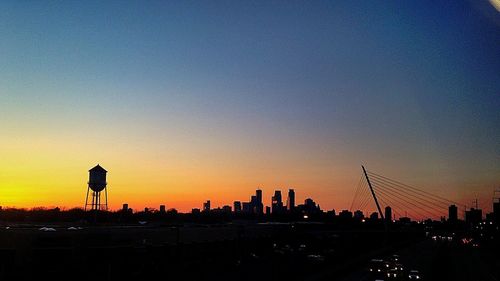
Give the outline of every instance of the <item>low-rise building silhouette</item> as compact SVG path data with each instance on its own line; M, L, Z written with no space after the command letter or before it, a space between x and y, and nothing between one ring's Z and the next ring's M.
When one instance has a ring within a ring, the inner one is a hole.
M354 219L362 220L364 217L364 215L362 211L360 210L356 210L353 215Z
M482 210L480 209L471 208L470 210L465 212L465 219L466 223L475 225L476 224L480 223L482 220Z
M342 210L339 214L339 218L345 220L352 219L353 215L353 213L348 210Z

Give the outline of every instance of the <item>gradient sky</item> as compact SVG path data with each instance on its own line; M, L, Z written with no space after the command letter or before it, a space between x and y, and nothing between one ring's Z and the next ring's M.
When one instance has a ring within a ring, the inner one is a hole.
M160 203L186 212L208 198L217 206L248 199L257 187L262 187L267 205L274 189L296 188L298 202L311 196L325 209L341 210L350 206L363 164L370 170L467 204L477 197L485 209L489 210L494 187L500 184L500 14L486 1L234 1L1 1L0 11L0 205L21 207L48 206L72 207L84 205L88 169L99 163L108 170L110 206L117 209L126 201L132 208L157 207Z

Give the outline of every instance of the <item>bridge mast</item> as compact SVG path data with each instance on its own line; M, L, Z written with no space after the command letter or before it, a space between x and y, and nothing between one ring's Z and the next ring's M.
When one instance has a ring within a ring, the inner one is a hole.
M377 208L381 218L384 222L384 224L386 224L385 221L384 216L381 210L379 203L372 187L371 183L364 166L362 165L363 172L365 176L370 189L372 195L376 204Z

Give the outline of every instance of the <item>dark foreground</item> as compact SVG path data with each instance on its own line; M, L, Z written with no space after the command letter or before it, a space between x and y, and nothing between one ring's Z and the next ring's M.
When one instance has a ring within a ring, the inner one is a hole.
M481 245L463 245L455 238L451 241L434 241L428 233L414 229L401 229L388 234L381 229L338 229L327 224L317 223L270 223L266 224L248 223L230 223L226 224L170 226L107 226L82 228L62 226L31 226L27 227L13 226L0 230L0 280L142 280L147 279L170 280L373 280L377 279L366 268L372 258L385 258L398 253L405 272L393 280L408 280L408 270L419 269L421 280L498 280L499 257Z

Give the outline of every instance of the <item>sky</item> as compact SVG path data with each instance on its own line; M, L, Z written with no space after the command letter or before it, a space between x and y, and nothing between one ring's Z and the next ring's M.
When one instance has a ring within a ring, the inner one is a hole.
M361 173L361 163L369 170L468 205L476 197L484 209L489 210L494 188L500 185L500 13L487 1L105 1L1 1L0 11L0 205L24 208L39 206L71 208L83 206L87 189L88 170L98 163L108 170L109 207L116 210L125 202L135 209L161 205L187 212L209 198L215 207L249 199L255 189L262 187L266 206L275 189L295 188L298 203L310 196L326 210L349 208Z

